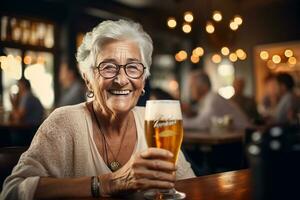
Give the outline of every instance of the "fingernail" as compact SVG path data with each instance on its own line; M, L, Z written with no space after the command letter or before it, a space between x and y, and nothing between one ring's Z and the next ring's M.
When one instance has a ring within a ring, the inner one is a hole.
M174 156L173 153L169 152L168 153L170 157L173 157Z
M147 151L146 153L145 151L140 154L142 157L148 156L147 155Z

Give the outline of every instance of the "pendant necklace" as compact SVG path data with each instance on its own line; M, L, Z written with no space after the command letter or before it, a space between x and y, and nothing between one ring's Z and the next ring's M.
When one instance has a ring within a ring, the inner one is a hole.
M111 171L114 172L118 170L121 166L120 162L117 160L123 143L125 135L127 131L129 123L129 119L128 118L125 130L125 133L123 133L120 144L118 151L116 155L116 157L113 153L113 152L110 147L106 139L105 134L99 122L95 112L93 104L92 103L92 108L93 114L96 120L96 122L102 136L102 142L104 145L104 149L106 160L106 162ZM113 161L109 162L108 158L108 154L107 149L109 150L113 158Z

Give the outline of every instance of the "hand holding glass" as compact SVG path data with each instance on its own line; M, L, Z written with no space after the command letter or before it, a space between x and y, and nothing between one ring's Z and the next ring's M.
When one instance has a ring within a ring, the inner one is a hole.
M148 147L152 147L161 148L165 149L173 153L174 157L170 162L176 163L181 145L183 137L182 116L180 105L180 102L176 100L150 100L146 102L145 121L145 131ZM159 195L161 199L184 199L186 194L176 191L174 188L170 190L150 190L144 193L145 199L156 199Z

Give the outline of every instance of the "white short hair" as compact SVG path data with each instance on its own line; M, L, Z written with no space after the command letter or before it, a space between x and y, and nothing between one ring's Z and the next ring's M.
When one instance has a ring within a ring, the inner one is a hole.
M113 21L111 20L107 20L102 22L85 35L82 43L79 47L76 54L76 58L79 65L79 69L81 74L86 73L91 79L92 68L96 66L97 62L97 56L100 52L103 44L107 41L112 40L129 40L137 43L140 50L141 57L143 65L146 67L144 75L145 80L150 74L150 67L152 62L152 58L153 46L152 40L149 35L145 32L140 24L132 21L124 20Z

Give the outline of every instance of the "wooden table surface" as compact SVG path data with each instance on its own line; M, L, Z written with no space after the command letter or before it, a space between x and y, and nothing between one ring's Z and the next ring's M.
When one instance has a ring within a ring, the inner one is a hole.
M221 173L205 176L183 180L176 182L175 187L177 190L186 193L186 199L189 200L251 200L250 183L250 173L248 169ZM108 200L126 199L139 200L144 200L142 193L136 193L127 197L111 198L101 198ZM80 198L80 200L91 200L94 198Z
M227 172L204 176L192 179L183 180L176 183L176 190L185 192L187 196L186 199L213 200L250 200L250 177L249 170L239 170L237 171Z

